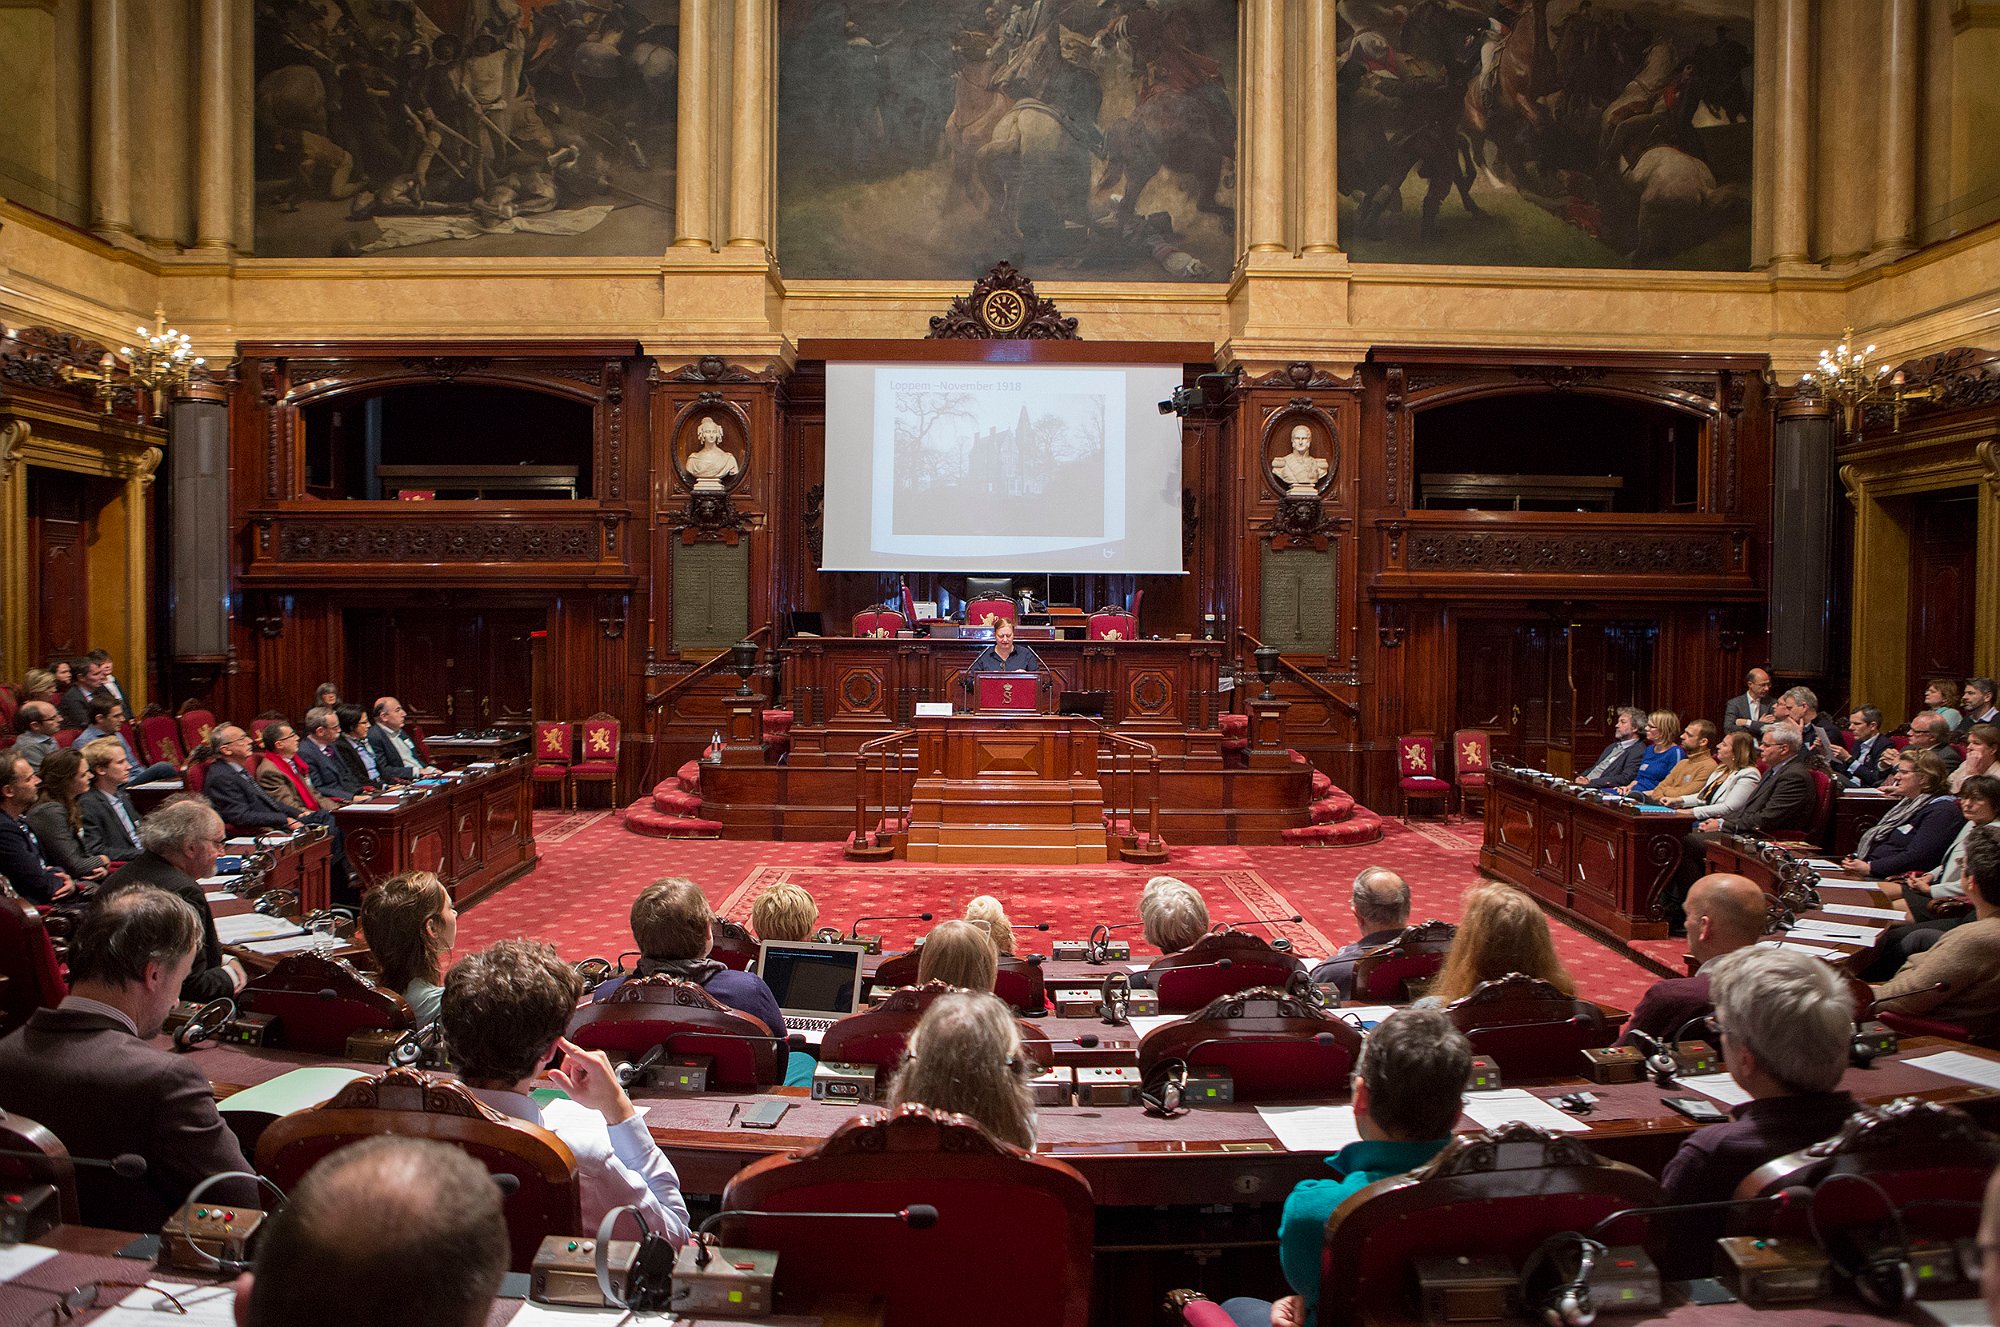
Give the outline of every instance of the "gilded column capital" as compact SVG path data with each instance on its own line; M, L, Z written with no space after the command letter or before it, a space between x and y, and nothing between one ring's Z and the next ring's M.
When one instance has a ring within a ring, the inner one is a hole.
M0 421L0 483L11 479L15 467L33 429L27 421L16 418Z
M1982 472L1982 477L1996 500L2000 500L2000 445L1990 439L1976 444L1974 451Z

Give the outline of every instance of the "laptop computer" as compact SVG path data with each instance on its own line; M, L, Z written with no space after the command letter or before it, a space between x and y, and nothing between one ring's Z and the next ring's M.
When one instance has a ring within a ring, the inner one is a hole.
M862 973L864 950L858 945L800 941L761 941L755 970L771 989L785 1018L787 1031L801 1034L809 1044L817 1045L831 1023L857 1010L863 986Z

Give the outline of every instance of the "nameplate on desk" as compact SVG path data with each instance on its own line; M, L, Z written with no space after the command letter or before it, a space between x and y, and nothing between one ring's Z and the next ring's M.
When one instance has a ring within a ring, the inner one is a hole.
M925 701L916 703L914 710L914 717L920 718L931 717L950 717L954 712L954 706L948 702Z
M1849 904L1834 903L1825 905L1823 911L1835 915L1878 919L1894 922L1901 922L1907 920L1906 915L1899 910Z
M197 883L206 889L227 887L234 884L241 879L241 873L222 873L201 878Z

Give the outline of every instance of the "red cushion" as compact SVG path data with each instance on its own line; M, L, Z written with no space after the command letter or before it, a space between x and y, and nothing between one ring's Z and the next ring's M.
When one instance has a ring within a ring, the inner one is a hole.
M567 777L570 771L571 767L567 765L537 765L532 768L532 777L539 779L561 779Z
M1449 790L1450 784L1443 780L1425 776L1410 776L1399 780L1399 787L1406 792L1440 792Z
M578 762L569 767L574 774L584 776L616 775L617 767L615 762L600 761Z
M1249 730L1249 716L1245 714L1225 713L1219 717L1219 728L1225 736L1247 737Z

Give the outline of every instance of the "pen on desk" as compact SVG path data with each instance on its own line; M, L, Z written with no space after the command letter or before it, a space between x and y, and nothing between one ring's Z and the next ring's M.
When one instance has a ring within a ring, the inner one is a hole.
M734 1125L741 1109L741 1103L733 1103L726 1123L726 1127Z

